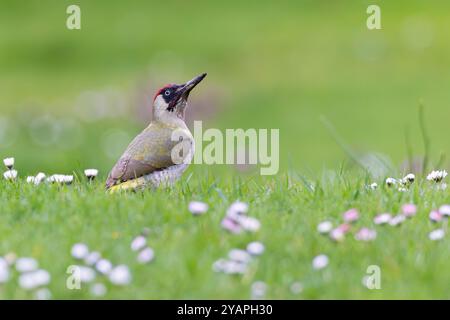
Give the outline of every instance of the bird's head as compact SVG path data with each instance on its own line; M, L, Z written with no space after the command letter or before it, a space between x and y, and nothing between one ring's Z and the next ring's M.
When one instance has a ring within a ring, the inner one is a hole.
M153 115L156 120L169 120L175 118L179 118L184 119L184 113L187 103L188 97L192 89L205 78L207 74L204 73L183 84L169 84L159 89L156 93L153 99Z

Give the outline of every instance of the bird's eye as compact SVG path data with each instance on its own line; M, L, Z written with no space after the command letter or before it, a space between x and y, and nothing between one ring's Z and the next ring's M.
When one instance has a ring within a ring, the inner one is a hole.
M171 91L169 90L165 90L164 94L165 96L169 96L171 93Z

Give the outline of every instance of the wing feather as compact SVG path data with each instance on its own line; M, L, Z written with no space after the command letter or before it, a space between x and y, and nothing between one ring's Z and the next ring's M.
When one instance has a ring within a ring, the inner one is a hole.
M156 171L162 170L174 164L171 158L171 151L176 142L171 140L172 128L157 126L151 124L132 141L111 171L106 182L106 188L108 189L117 184L146 175Z

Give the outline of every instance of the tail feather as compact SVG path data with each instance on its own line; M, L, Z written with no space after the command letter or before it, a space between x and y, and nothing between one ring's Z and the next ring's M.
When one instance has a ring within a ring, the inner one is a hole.
M108 176L107 181L106 179L105 187L107 190L111 188L112 187L117 184L117 180L112 178L111 176Z

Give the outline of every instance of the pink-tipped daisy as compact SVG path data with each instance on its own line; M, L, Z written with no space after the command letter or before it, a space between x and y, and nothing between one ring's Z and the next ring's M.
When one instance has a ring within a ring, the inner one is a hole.
M417 212L417 208L416 205L412 204L404 204L401 209L402 213L405 217L410 217L414 216Z
M356 233L355 238L356 240L361 241L371 241L375 239L376 239L377 234L376 231L368 228L362 228Z
M232 219L228 217L226 217L222 220L221 224L222 228L232 233L237 234L242 232L242 228L239 223Z
M389 223L389 222L392 218L391 214L387 213L383 213L376 216L375 215L374 222L375 224L380 225Z
M434 210L432 211L431 211L429 215L429 219L433 222L438 222L442 221L443 217L443 216L439 211L435 210Z
M347 211L343 214L343 218L345 222L351 223L359 219L359 213L357 209L353 208Z
M345 237L345 233L340 229L338 228L334 228L336 229L331 230L329 234L329 237L334 241L338 242L343 241Z

